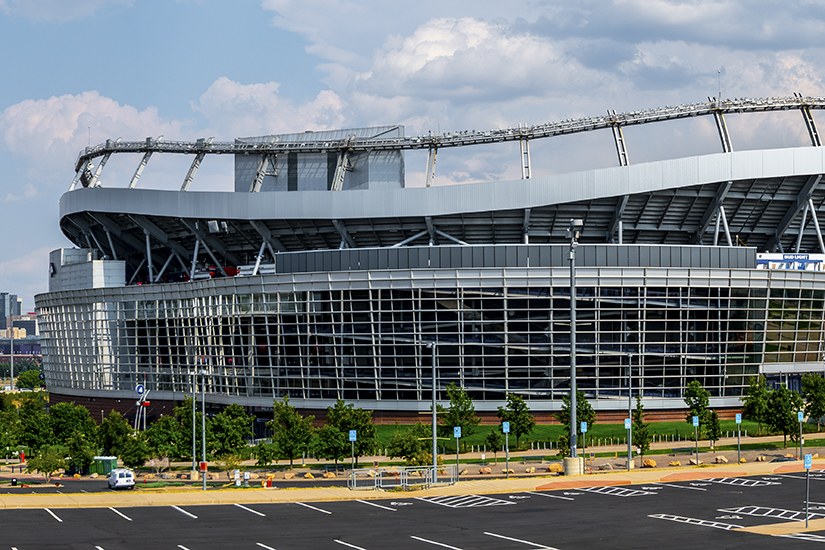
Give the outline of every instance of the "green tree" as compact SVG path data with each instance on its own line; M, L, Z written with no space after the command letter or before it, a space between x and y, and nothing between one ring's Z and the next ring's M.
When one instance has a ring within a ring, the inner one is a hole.
M59 470L67 468L69 466L58 448L44 444L39 451L32 456L27 458L27 472L37 471L44 475L47 482L49 481L52 475Z
M764 374L750 379L749 387L746 390L744 396L739 399L743 402L742 414L744 419L757 422L758 426L758 434L761 434L761 425L765 423L768 412L768 404L770 392Z
M796 392L787 388L783 384L780 389L771 391L769 395L768 406L768 412L766 421L772 431L779 431L783 433L784 439L784 445L787 449L787 441L789 433L793 442L798 438L798 411L802 410L804 405L801 396Z
M141 435L136 436L130 435L126 439L121 450L119 457L122 461L124 465L130 468L138 468L144 466L150 456L150 452L148 446Z
M388 456L392 458L398 457L405 459L406 463L411 466L432 464L432 453L427 451L431 444L431 428L424 425L421 421L415 424L402 431L398 429L394 432L386 451Z
M97 448L96 441L89 441L84 434L80 432L76 432L70 436L67 442L69 449L69 457L68 464L73 467L79 472L92 463L96 454Z
M503 437L501 433L494 429L489 432L485 439L485 443L487 446L494 454L495 463L497 463L497 453L502 447L504 443Z
M257 460L256 466L261 467L266 467L278 460L278 452L276 444L266 443L262 441L255 446L254 453Z
M809 417L816 418L817 426L817 431L819 431L821 426L821 419L825 414L825 378L819 373L804 373L801 378L802 388L802 395L805 401L805 407L804 411Z
M294 459L300 457L307 450L312 438L314 416L301 416L294 407L289 405L288 396L284 396L284 402L274 401L273 420L266 424L273 432L273 440L278 446L280 453L290 461L290 469L292 469Z
M449 401L449 408L447 409L440 405L436 405L438 413L439 423L438 432L440 437L452 437L454 427L461 427L461 434L463 438L469 437L475 433L477 427L482 419L476 416L473 400L469 395L464 388L460 388L455 383L450 383L446 388Z
M355 408L353 404L347 404L342 400L337 400L335 406L327 408L327 424L334 426L342 433L348 435L350 430L356 430L355 455L356 468L361 456L366 456L374 453L377 447L376 431L372 421L372 411L366 411L360 408Z
M15 384L18 389L32 389L39 388L42 383L40 379L40 372L37 370L27 370L20 373Z
M216 455L238 454L247 444L247 440L254 435L252 429L253 416L247 415L242 406L233 403L218 414L212 420L212 433Z
M714 409L714 411L710 411L706 428L707 434L708 439L713 443L713 447L715 447L716 442L720 439L722 434L721 429L719 418L717 413Z
M38 449L44 445L51 444L53 438L49 416L45 409L46 403L40 392L36 392L25 395L21 400L21 405L19 411L20 432L19 443L34 449Z
M176 417L167 415L159 418L154 422L150 426L144 433L145 439L150 455L158 457L178 457L182 454L179 449L179 442L181 438L180 427Z
M596 415L594 410L587 400L585 395L582 391L577 391L576 407L577 417L576 422L577 442L582 441L581 422L587 422L588 430L592 428L596 421ZM565 439L562 445L560 443L560 449L566 448L566 453L559 456L566 456L570 453L569 444L569 440L571 412L570 399L569 394L564 394L562 401L562 409L554 415L564 427L563 431Z
M328 424L320 428L317 432L317 439L315 445L315 451L316 455L327 460L333 459L337 468L337 463L343 460L351 454L351 444L348 440L348 435L343 433L335 426Z
M650 445L652 441L648 423L644 422L645 415L642 403L641 396L637 395L636 402L636 407L632 413L632 420L633 424L632 435L632 444L640 450L641 458L650 450Z
M98 440L102 449L103 454L109 456L119 456L121 450L127 437L132 433L132 429L127 422L119 412L112 410L107 418L103 420L97 429Z
M221 471L225 472L230 482L234 480L234 470L239 469L242 463L242 458L240 454L234 453L227 453L220 456L218 467Z
M686 422L692 425L694 416L698 417L699 421L698 434L701 437L710 419L709 403L710 393L704 389L701 383L697 380L690 381L684 393L684 401L689 409L686 415Z
M530 411L528 406L521 396L514 394L506 394L507 404L503 407L498 407L497 417L502 421L506 421L510 423L510 431L516 438L516 447L518 450L520 437L531 433L535 426L535 420Z
M17 410L4 410L0 411L0 452L7 454L9 449L13 449L18 445L21 433L21 426L18 420Z
M197 402L191 397L186 397L180 405L174 408L174 414L178 420L180 427L179 451L181 457L190 458L193 446L192 439L192 408L196 405L195 418L195 453L197 457L202 448L203 416L200 408L197 407ZM205 422L207 447L209 449L213 444L214 439L212 435L212 420L208 416Z
M91 417L89 411L85 407L69 402L61 402L50 407L48 415L54 442L62 444L67 441L75 434L82 434L87 441L96 443L97 425Z

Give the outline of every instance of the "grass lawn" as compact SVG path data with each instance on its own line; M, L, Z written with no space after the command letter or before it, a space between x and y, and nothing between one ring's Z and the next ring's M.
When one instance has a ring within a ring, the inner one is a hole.
M694 436L693 426L687 422L650 422L650 432L657 440L673 440L676 447L692 444ZM589 427L586 440L587 446L610 444L622 444L626 444L626 431L623 424L602 424L598 423ZM559 437L564 433L564 427L558 423L551 425L537 425L531 433L522 437L519 443L521 450L530 450L530 443L533 442L536 449L552 443L554 449ZM466 446L483 446L488 433L493 430L497 430L499 426L484 425L476 427L474 433L461 439L462 449ZM376 435L382 448L388 445L394 432L407 430L410 426L394 424L396 425L376 425ZM757 422L743 421L741 426L744 450L747 441L746 434L757 436ZM736 424L734 420L721 420L720 424L723 437L736 435ZM455 453L455 439L439 439L439 447L445 447L447 452ZM511 432L509 440L511 450L516 450L516 439ZM815 425L804 424L806 433L815 432ZM774 448L767 444L759 444L759 448ZM762 435L771 435L762 426ZM583 446L579 440L579 447Z

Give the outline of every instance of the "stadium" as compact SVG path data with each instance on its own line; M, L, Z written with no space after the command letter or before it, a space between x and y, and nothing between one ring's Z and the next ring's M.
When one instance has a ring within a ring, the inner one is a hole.
M720 100L514 128L408 137L402 125L245 138L223 143L203 138L193 142L109 140L80 152L72 185L60 200L60 228L74 246L50 253L49 292L36 296L45 378L52 402L70 400L88 407L96 418L113 408L134 417L137 385L149 390L148 416L166 414L188 394L202 391L213 410L235 402L264 417L276 398L318 415L339 398L374 411L376 422L415 419L430 408L433 388L442 403L450 382L466 388L481 415L491 418L510 392L523 396L538 419L547 419L570 391L572 358L578 387L603 419L626 417L629 390L661 417L684 414L683 392L690 381L698 380L712 393L711 406L731 414L751 377L760 373L796 388L802 373L823 371L823 315L825 311L825 247L817 218L825 200L825 155L811 111L825 108L825 98L796 96L783 98ZM721 153L629 164L623 127L712 116L720 137ZM613 133L618 166L531 178L530 142L600 129ZM522 179L443 186L431 185L439 150L508 142L519 144ZM725 114L799 110L812 146L733 151ZM186 155L192 160L179 189L148 189L137 184L152 155ZM234 155L234 191L196 191L197 171L207 155ZM133 155L138 166L131 179L102 185L101 174L112 155ZM426 185L412 188L405 183L405 153L416 149L428 153ZM574 218L583 224L570 235Z

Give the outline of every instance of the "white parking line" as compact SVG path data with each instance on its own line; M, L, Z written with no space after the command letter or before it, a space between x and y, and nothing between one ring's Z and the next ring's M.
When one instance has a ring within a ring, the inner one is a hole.
M109 507L109 509L119 515L125 519L129 521L133 521L133 520L116 509L112 507Z
M47 508L44 508L44 510L48 512L51 516L59 522L63 522L63 520L57 516L57 515Z
M514 538L509 537L497 534L488 532L484 532L484 534L490 536L521 543L533 546L543 550L559 550L555 548L532 542Z
M451 550L462 550L462 549L442 543L430 540L415 536L411 536L411 538L417 540L438 546L439 546L450 549Z
M95 546L95 549L98 550L106 550L104 549L100 546Z
M694 525L709 527L726 530L739 529L744 527L740 525L723 523L704 520L668 514L652 514L647 517L672 521Z
M327 514L332 514L332 512L318 508L315 507L304 503L299 502L295 502L295 504L321 512Z
M699 487L687 486L665 483L654 483L654 485L664 486L669 487L684 489L696 490L701 491L707 491L707 489Z
M376 507L386 510L396 512L394 511L398 511L396 509L381 505L367 501L361 500L355 500L358 502Z
M569 497L561 496L550 494L538 492L527 492L530 494L551 498L554 498L572 501L576 499Z
M182 545L178 545L178 549L179 548L182 550L189 550L188 548Z
M247 507L237 503L234 503L235 506L252 513L265 518L265 514Z
M192 519L197 519L197 516L177 506L173 505L171 507L188 516L194 518Z
M265 549L266 550L275 550L275 549L271 547L259 542L260 543L255 543L259 546Z
M348 543L334 538L334 542L357 550L365 550L365 549Z

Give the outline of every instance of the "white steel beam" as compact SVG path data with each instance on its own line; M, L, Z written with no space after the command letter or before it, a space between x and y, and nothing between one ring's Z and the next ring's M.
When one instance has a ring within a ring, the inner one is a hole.
M425 187L431 187L435 176L435 168L437 152L437 147L434 146L429 148L426 175Z

